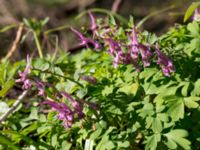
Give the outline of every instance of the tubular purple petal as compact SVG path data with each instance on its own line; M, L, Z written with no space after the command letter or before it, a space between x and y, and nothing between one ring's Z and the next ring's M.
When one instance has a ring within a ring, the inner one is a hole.
M150 66L150 62L151 60L150 59L152 58L153 54L150 49L150 48L144 45L140 44L140 51L142 59L144 66L145 67L146 67Z
M23 82L23 84L22 88L26 90L30 88L31 88L31 83L29 79L27 79L27 76L30 70L30 66L31 68L30 64L30 60L29 55L27 55L27 59L26 60L27 64L25 70L23 72L19 71L18 73L20 77L20 79L17 79L16 82Z
M159 64L162 70L162 71L165 76L170 76L171 73L175 72L175 69L171 60L163 53L156 47L155 49L157 54L158 59L157 60L157 64Z
M89 16L91 20L91 30L94 31L97 27L95 18L92 13L91 11L88 11Z
M82 33L71 27L71 30L80 38L81 42L82 43L78 44L84 46L89 47L89 43L90 44L95 48L93 49L101 49L101 47L100 43L99 43L92 39L86 38Z
M131 37L132 41L133 46L134 45L138 45L139 43L137 39L137 34L135 24L132 29L132 39Z

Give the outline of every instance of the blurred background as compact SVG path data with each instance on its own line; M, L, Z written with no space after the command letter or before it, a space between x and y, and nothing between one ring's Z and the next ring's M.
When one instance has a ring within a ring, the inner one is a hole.
M75 19L79 14L89 9L98 8L105 9L109 11L114 14L116 13L127 19L128 19L130 15L134 16L135 21L137 22L149 15L155 14L143 24L141 28L149 31L154 32L158 35L168 30L168 28L176 23L183 23L183 17L185 12L188 7L193 1L191 0L124 0L0 0L0 29L1 27L0 36L0 54L1 58L7 54L9 50L12 46L17 34L18 26L9 29L10 25L14 25L18 24L23 21L24 18L36 20L40 20L49 17L49 21L45 27L44 31L47 30L51 31L51 36L53 44L45 43L45 37L42 33L38 36L41 41L41 44L46 44L46 52L54 51L55 43L64 51L76 49L76 44L74 39L74 35L69 31L68 27L73 26L80 29L81 26L88 26L90 22L87 15L84 15L78 19ZM24 56L31 51L33 51L36 47L34 42L32 36L29 36L26 41L17 48L14 59L19 59ZM95 15L99 16L106 15L96 11ZM57 29L55 30L49 30L50 29ZM9 28L5 30L6 27Z

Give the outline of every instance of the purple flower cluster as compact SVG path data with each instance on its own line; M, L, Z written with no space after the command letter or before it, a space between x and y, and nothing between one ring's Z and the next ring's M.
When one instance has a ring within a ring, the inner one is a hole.
M72 110L64 103L55 102L53 101L47 100L45 101L41 104L45 104L51 106L53 110L57 111L58 113L57 117L58 119L63 121L63 126L66 128L72 127L70 126L73 124L74 120L74 114Z
M86 46L88 49L89 45L92 45L94 48L95 49L97 50L101 48L101 45L99 43L92 39L86 37L81 33L75 29L71 27L71 30L79 37L81 41L79 45L84 46Z
M117 26L109 28L108 29L107 25L105 29L103 26L97 26L95 18L91 12L89 11L88 13L91 20L91 25L90 29L91 29L93 33L93 39L87 38L81 33L76 30L72 28L71 29L74 33L78 35L81 40L81 44L79 45L85 45L87 48L89 44L93 45L94 49L98 49L101 48L100 44L94 38L95 38L107 47L108 45L108 52L113 58L113 64L114 68L116 68L121 64L133 64L135 67L137 71L139 71L141 67L141 61L143 65L143 67L149 67L155 58L157 58L156 64L160 66L162 71L165 76L170 76L175 70L171 60L163 53L157 48L156 49L154 45L147 44L145 45L139 42L137 33L135 25L133 25L132 30L131 32L127 32L127 40L131 42L128 45L127 42L123 40L119 40L119 39L115 37L115 32L116 34L118 28Z
M57 118L63 122L63 126L66 128L67 128L71 127L74 122L77 114L78 118L79 119L80 119L84 118L85 114L84 115L83 108L84 104L87 104L90 108L95 109L97 109L97 105L93 103L88 102L83 100L75 100L69 93L65 92L61 92L57 91L55 87L51 84L46 82L43 82L39 79L35 77L30 78L28 75L30 72L31 64L29 56L27 56L27 64L25 69L23 72L19 71L19 73L20 79L17 79L16 82L22 82L23 84L22 88L25 90L32 88L30 87L34 87L36 88L38 92L38 96L40 96L44 99L48 99L44 101L40 104L51 106L54 111L58 112ZM57 102L52 100L51 98L47 97L47 95L45 91L45 87L50 87L56 90L54 92L53 94L56 99L61 99L59 98L63 97L69 100L70 104L70 106L62 102ZM90 78L89 76L85 76L84 78L85 80L94 83L92 84L96 84L96 78Z
M35 83L38 90L38 95L41 96L45 97L46 96L45 91L45 86L46 86L43 82L36 80Z
M175 69L172 62L165 54L160 51L158 47L155 47L155 48L157 55L158 59L157 57L157 64L159 64L161 68L164 75L166 76L170 76L171 74L171 73L175 72Z
M118 64L123 63L128 64L132 64L137 68L135 69L139 70L139 65L138 67L137 63L140 57L140 55L144 66L145 67L150 66L150 58L152 58L153 54L150 49L150 47L144 45L138 42L137 35L135 27L135 25L132 30L132 35L127 34L127 35L131 41L131 44L125 48L129 49L128 50L128 52L126 53L122 51L122 44L120 44L120 42L115 41L111 38L108 39L109 51L108 49L109 54L113 56L114 58L113 64L116 69L118 66Z
M85 115L83 111L83 105L86 104L93 109L97 110L97 106L96 104L87 102L83 100L75 100L69 93L65 92L60 92L61 96L65 98L70 101L71 107L70 107L66 104L62 102L56 102L48 98L49 99L45 101L40 104L43 104L51 106L54 111L58 112L57 118L62 121L63 121L63 125L66 129L71 127L75 120L75 119L77 115L79 120L85 117Z
M17 79L16 82L19 83L17 82L22 82L23 84L22 88L25 90L29 89L29 87L30 89L32 85L31 84L30 78L29 80L27 77L28 74L30 70L31 65L30 67L30 58L28 54L27 56L27 64L25 70L23 72L19 71L18 73L20 77L20 79Z
M74 110L74 113L75 111L78 115L79 119L81 119L85 116L83 112L83 104L82 104L74 99L69 93L65 92L61 92L61 95L70 101Z

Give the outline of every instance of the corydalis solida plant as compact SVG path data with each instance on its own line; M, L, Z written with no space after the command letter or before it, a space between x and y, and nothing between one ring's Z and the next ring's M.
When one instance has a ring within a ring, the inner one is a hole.
M63 125L66 129L71 127L74 122L75 122L75 120L77 115L79 120L84 118L85 116L83 109L84 104L88 105L91 108L95 110L97 109L97 105L93 103L88 102L83 100L75 100L72 95L71 95L68 93L63 91L59 91L50 83L41 81L40 79L34 76L31 76L30 72L31 70L31 63L29 55L27 55L27 64L24 71L19 71L18 73L20 77L20 78L16 80L16 83L21 82L23 83L22 89L24 90L28 90L32 87L36 87L35 88L38 94L36 95L46 100L39 103L42 105L47 105L51 106L52 110L57 112L58 113L57 118L63 122ZM49 93L48 95L45 90L46 87L50 87L54 89L53 93L52 91L52 96L56 98L55 101L49 97ZM66 99L70 101L70 106L63 102L59 102L61 97L67 98ZM93 77L92 79L96 82L97 82Z
M67 103L62 102L58 102L51 99L47 98L48 99L44 101L40 104L45 105L49 105L52 109L58 113L57 118L63 122L63 126L67 129L71 127L75 121L76 117L77 116L78 116L78 120L80 120L84 118L85 117L85 113L83 112L83 108L84 104L88 105L91 108L95 110L98 108L96 104L87 102L83 100L75 100L72 95L68 94L70 93L64 92L63 91L58 93L57 94L65 98L70 102L71 106L71 107L66 104Z
M80 45L85 45L88 49L89 43L93 45L95 51L96 50L101 48L102 49L104 48L108 49L108 53L113 57L113 64L114 68L117 68L119 64L133 64L138 72L141 68L143 63L143 67L149 67L156 57L157 59L154 63L159 65L160 66L162 71L165 76L170 76L175 70L172 61L163 53L155 46L148 43L147 44L143 44L138 40L138 36L137 31L135 25L132 26L131 32L126 32L127 36L126 40L122 39L122 41L116 34L118 31L119 27L117 26L113 27L113 26L109 28L108 26L105 27L101 25L97 26L96 20L90 10L88 13L91 20L91 25L90 29L91 29L93 33L93 37L91 38L87 38L81 33L73 28L70 29L75 33L75 34L79 36L81 43ZM99 40L103 46L104 44L104 47L100 47ZM131 44L127 44L128 42L126 41L131 41Z

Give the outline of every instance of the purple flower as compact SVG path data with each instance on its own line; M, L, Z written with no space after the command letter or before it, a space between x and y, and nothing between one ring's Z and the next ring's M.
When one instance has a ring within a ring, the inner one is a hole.
M161 68L164 75L166 76L170 76L171 74L171 73L175 72L175 69L171 60L163 53L158 49L158 47L155 48L157 55L158 59L157 60L157 64L159 64Z
M39 93L38 91L38 95L43 96L45 96L45 84L39 81L36 81L36 88L37 86Z
M88 11L89 16L91 20L91 30L94 32L95 31L97 27L95 18L92 13L91 11Z
M66 98L70 101L73 107L74 111L74 113L77 113L80 120L81 119L84 117L83 109L83 105L74 99L69 93L65 92L61 92L61 95Z
M101 49L101 45L97 42L84 36L82 33L71 27L71 30L79 37L81 41L80 45L82 46L86 46L88 49L89 45L89 44L93 45L94 49Z
M116 50L117 48L118 50L118 46L119 46L117 42L116 42L111 38L105 40L107 41L109 45L109 49L108 52L110 55L114 55L114 54Z
M138 59L139 51L139 45L140 45L137 39L137 35L136 28L137 27L133 26L132 30L132 34L131 38L128 34L128 36L131 40L130 51L130 56L134 59L132 60L137 60Z
M114 56L113 64L114 68L117 68L119 63L123 62L125 59L125 55L122 50L121 47L121 45L117 42L115 41L111 38L105 40L108 42L109 46L109 48L108 53L113 56Z
M137 61L139 53L138 46L139 45L131 45L130 48L130 55L133 60Z
M30 88L31 87L31 83L29 79L27 79L27 76L30 70L30 59L28 54L27 56L27 64L25 69L24 72L19 71L18 73L20 77L20 79L17 79L16 82L23 82L23 84L22 88L25 89L25 90Z
M45 101L41 103L44 104L46 104L52 107L53 110L58 112L57 119L58 117L58 119L63 121L63 126L66 128L72 127L71 126L73 123L74 119L74 115L72 111L65 103L61 103L48 100Z
M102 29L101 34L100 32L98 36L103 39L107 39L105 38L109 36L108 35L111 31L111 29L109 28L107 28L103 30Z
M139 52L140 52L144 66L145 67L151 66L150 65L150 59L153 55L152 52L151 52L149 47L139 43L137 39L137 34L135 24L132 29L132 34L131 39L130 36L128 36L131 40L131 43L129 51L130 55L133 60L133 62L137 61L137 60L139 56Z
M122 50L119 51L115 53L115 57L113 63L114 68L117 68L120 62L124 60L124 52L123 54Z
M134 45L138 45L139 43L137 39L137 34L135 24L132 29L132 38L131 38L133 46Z
M146 67L150 66L150 59L153 55L153 54L150 50L150 48L144 45L140 44L140 51L143 63L144 67Z
M192 19L194 20L192 21L198 21L200 17L200 14L198 8L196 8Z

